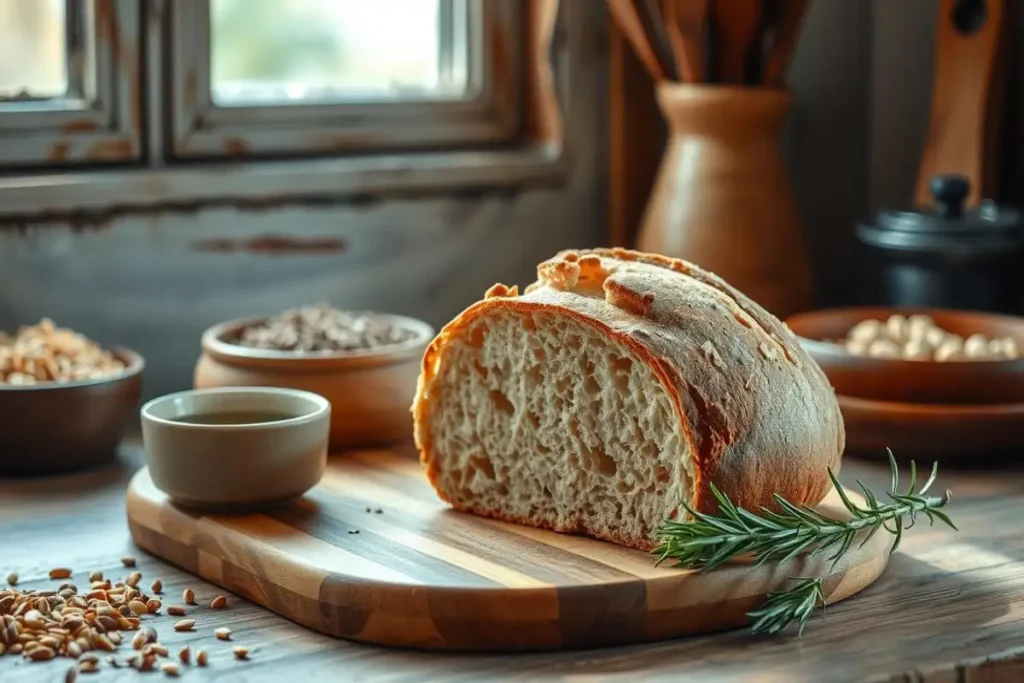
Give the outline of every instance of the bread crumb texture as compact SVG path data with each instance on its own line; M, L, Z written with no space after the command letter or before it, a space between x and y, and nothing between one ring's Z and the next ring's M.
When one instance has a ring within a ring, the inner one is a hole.
M566 251L538 266L538 278L520 297L516 289L498 285L444 328L426 352L414 407L416 441L429 478L440 496L460 510L566 532L582 533L639 548L652 548L659 523L680 514L682 501L702 510L713 510L712 481L745 508L771 507L776 492L799 504L816 504L828 491L827 467L837 468L845 437L832 387L782 323L715 276L685 262L623 250Z

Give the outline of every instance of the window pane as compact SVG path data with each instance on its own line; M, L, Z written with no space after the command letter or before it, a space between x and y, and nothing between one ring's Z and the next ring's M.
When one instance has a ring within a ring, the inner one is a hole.
M295 104L330 101L364 101L457 98L466 91L465 69L456 63L466 61L465 39L454 24L466 17L453 17L452 7L464 5L450 0L234 0L211 0L211 88L214 101L222 105L290 102Z
M65 0L0 0L0 98L20 97L29 98L54 98L67 93L67 64Z

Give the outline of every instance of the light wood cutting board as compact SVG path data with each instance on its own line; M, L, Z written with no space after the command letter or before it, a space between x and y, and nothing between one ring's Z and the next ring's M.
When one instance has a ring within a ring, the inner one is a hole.
M358 641L426 649L465 650L529 650L588 647L656 640L744 625L749 612L791 575L822 575L828 602L837 602L869 586L882 572L888 560L888 534L877 534L862 548L852 550L833 568L824 556L801 557L777 566L734 565L703 573L655 567L652 555L594 540L488 520L450 510L436 498L414 458L385 450L332 456L324 480L300 501L265 514L238 516L200 514L177 508L154 486L146 468L136 474L126 494L129 525L136 543L146 550L314 630ZM834 492L823 506L837 515L841 509Z

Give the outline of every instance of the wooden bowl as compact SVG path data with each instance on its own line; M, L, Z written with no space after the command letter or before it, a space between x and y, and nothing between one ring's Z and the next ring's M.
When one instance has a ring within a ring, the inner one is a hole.
M381 315L389 323L412 331L416 335L408 341L369 350L299 354L292 352L244 347L225 340L235 338L241 329L259 323L262 319L230 321L210 328L202 336L202 353L195 369L194 388L238 386L264 386L290 388L319 394L332 402L330 444L332 449L361 448L381 446L410 438L412 433L411 407L424 351L434 335L433 329L424 322L403 316Z
M985 464L987 456L1003 455L1016 457L1024 447L1024 404L980 405L933 405L878 401L839 396L838 400L846 428L846 454L886 459L886 448L891 448L898 460L904 463L909 459L917 459L919 466L930 467L933 460L969 465Z
M953 361L943 362L872 358L851 354L840 345L823 340L842 339L853 326L865 319L885 320L893 314L911 315L921 313L931 316L937 325L945 330L966 337L978 332L989 337L1011 337L1024 350L1024 318L984 313L938 309L861 307L826 310L797 314L785 322L798 337L801 344L823 370L839 395L874 400L923 404L1007 404L1024 403L1024 359L1003 360Z
M64 473L79 470L112 460L127 428L136 417L142 386L143 358L132 350L114 347L111 352L126 365L125 370L108 378L61 383L54 382L23 386L0 385L0 415L3 426L0 430L0 476L20 476Z

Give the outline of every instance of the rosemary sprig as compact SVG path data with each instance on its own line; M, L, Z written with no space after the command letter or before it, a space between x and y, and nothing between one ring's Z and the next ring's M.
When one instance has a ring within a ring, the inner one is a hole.
M783 591L768 592L766 603L758 610L748 613L749 617L754 620L751 626L752 633L772 635L782 631L794 621L798 623L798 635L802 635L808 618L819 604L824 605L824 598L820 577L792 577L793 586Z
M806 506L795 506L776 493L777 512L762 508L757 514L737 506L712 484L711 490L718 503L718 514L699 513L683 503L691 518L685 521L666 520L659 529L658 564L671 560L678 567L708 571L740 556L750 556L760 564L771 561L783 561L804 553L814 554L832 551L829 560L835 563L848 551L860 534L862 547L881 528L894 535L890 553L898 548L904 530L912 527L921 513L933 524L937 519L954 529L955 525L941 509L950 502L950 490L941 496L925 496L937 477L937 462L926 482L918 490L916 464L911 461L909 485L905 493L899 493L899 469L893 455L889 450L892 482L887 501L881 501L862 482L856 481L866 500L866 507L854 504L831 470L828 475L852 519L846 520L826 515ZM770 593L764 606L752 614L755 632L775 633L797 620L802 632L806 619L823 597L820 578L796 578L789 589Z

